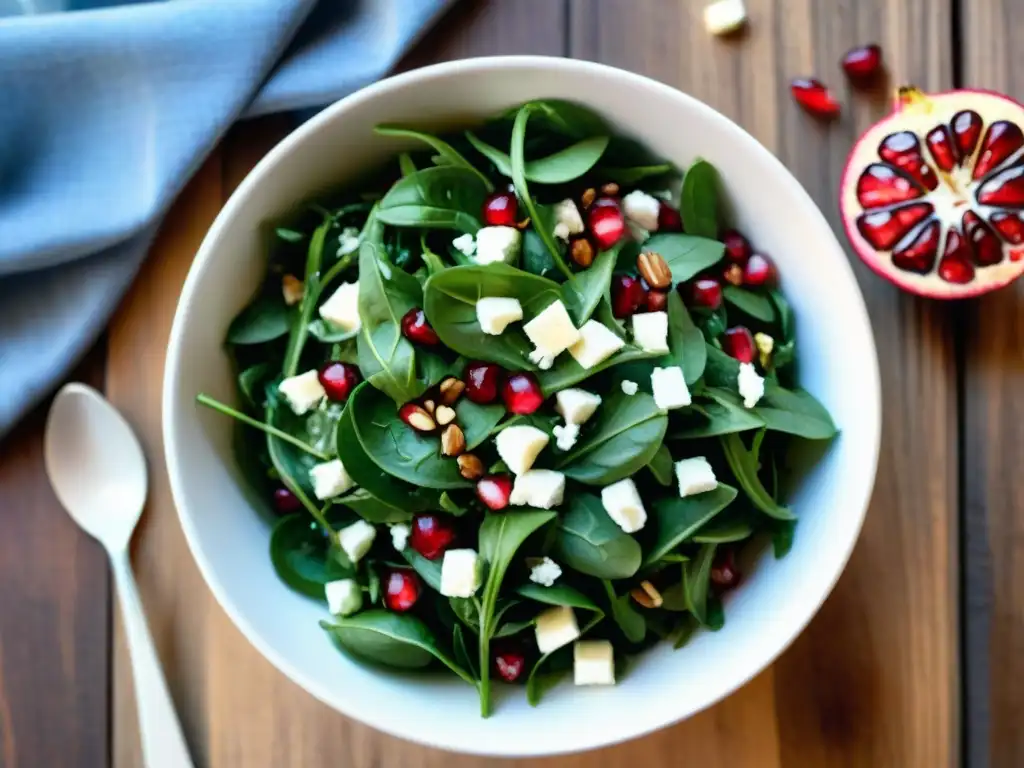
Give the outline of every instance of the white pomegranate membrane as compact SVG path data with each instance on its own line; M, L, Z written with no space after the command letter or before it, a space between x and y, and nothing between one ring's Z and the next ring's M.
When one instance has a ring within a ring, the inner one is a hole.
M909 292L936 298L967 298L1005 286L1024 272L1024 107L1001 95L979 91L957 91L926 96L913 89L901 89L895 113L869 129L854 148L848 160L841 185L840 208L847 234L858 255L875 271Z

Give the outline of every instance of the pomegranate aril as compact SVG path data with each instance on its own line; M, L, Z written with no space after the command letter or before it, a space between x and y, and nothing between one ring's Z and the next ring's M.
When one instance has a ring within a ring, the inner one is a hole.
M751 255L744 268L743 279L744 286L758 287L770 284L774 282L775 274L775 268L773 263L768 257L761 254L756 253Z
M991 266L999 263L1003 257L1003 247L1001 242L989 226L976 214L972 210L964 213L962 224L965 237L971 245L974 257L974 262L979 266Z
M919 139L917 135L910 131L901 131L889 135L883 139L879 147L879 156L887 162L897 167L928 190L934 190L938 184L938 179L936 175L923 158Z
M456 538L456 531L449 518L438 514L424 514L415 516L412 521L409 545L419 554L429 560L435 560L443 555Z
M666 291L658 290L650 290L647 294L645 307L647 312L665 311L667 306L667 300L668 296Z
M800 106L813 115L824 118L833 118L839 115L840 105L825 85L815 78L799 78L791 81L790 89L793 97Z
M880 163L873 163L864 170L857 182L857 200L866 209L878 208L919 198L924 194L918 185L891 167Z
M726 330L723 334L721 340L723 351L730 356L742 363L753 363L756 353L756 345L752 334L745 326L736 326Z
M997 172L981 183L976 192L976 198L979 203L995 207L1016 210L1024 210L1024 165L1015 165Z
M624 319L637 312L646 302L646 291L640 279L630 275L621 274L613 276L611 288L611 295L613 314L617 319Z
M1008 121L996 121L990 125L982 142L981 148L972 175L973 179L979 180L998 167L1024 146L1024 133L1018 125Z
M983 123L981 116L972 110L965 110L954 115L950 124L959 153L959 161L962 166L973 154L980 136Z
M521 676L526 664L525 654L518 648L507 646L497 650L494 655L494 670L505 682L513 683Z
M725 261L731 264L745 265L752 252L751 245L743 235L734 230L728 230L722 235L722 240L725 246Z
M595 201L588 210L588 222L592 236L601 251L609 250L613 246L623 237L626 231L626 224L624 215L618 202L612 198L604 197Z
M845 54L841 61L842 68L850 78L857 81L865 81L877 76L881 69L882 61L881 47L876 44L870 44L853 48Z
M892 260L894 265L903 270L923 274L927 274L931 272L937 260L941 234L941 227L938 221L933 219L918 230L909 235L897 245L892 254Z
M716 552L710 572L710 581L719 592L727 591L737 586L740 580L740 572L735 561L735 550L729 546Z
M272 498L274 510L280 514L287 514L298 511L302 508L302 504L294 493L286 487L280 487L274 490Z
M488 404L493 402L497 399L499 392L499 387L502 375L502 369L495 364L481 361L476 361L468 364L464 373L466 387L464 395L473 402L479 404Z
M509 192L497 192L490 195L483 204L483 220L489 226L508 226L513 227L517 225L518 203L516 196Z
M414 571L405 569L397 569L389 572L384 579L384 585L383 596L385 604L390 610L397 612L406 612L414 606L419 598L422 587L420 579Z
M1004 212L999 212L992 215L989 220L990 223L1003 238L1009 243L1013 245L1017 245L1024 244L1024 221L1016 214Z
M539 383L533 373L519 372L508 375L502 388L502 398L508 411L514 414L523 415L529 415L538 410L543 403L544 397Z
M940 125L928 133L925 140L934 161L939 168L946 172L952 171L958 161L956 148L949 130L945 125Z
M690 289L690 302L693 306L712 311L716 310L723 304L723 293L721 284L713 278L698 278L693 283Z
M361 375L357 365L335 361L329 361L320 370L318 376L320 382L330 400L338 402L344 402L361 380Z
M927 217L934 213L934 207L929 203L910 203L900 208L868 212L857 218L857 229L873 248L882 251L889 251L914 227Z
M683 232L683 224L680 213L677 209L662 201L659 206L658 223L658 231L663 232Z
M415 308L408 311L401 320L402 334L411 341L422 345L433 346L439 344L439 338L427 321L425 314L422 309Z
M496 511L506 508L509 504L513 483L512 478L508 475L502 474L500 475L487 475L478 481L476 487L476 494L480 501L491 510Z
M970 261L970 247L967 241L956 227L952 227L948 232L943 256L939 264L938 273L941 279L949 283L962 284L970 282L974 276L974 268Z

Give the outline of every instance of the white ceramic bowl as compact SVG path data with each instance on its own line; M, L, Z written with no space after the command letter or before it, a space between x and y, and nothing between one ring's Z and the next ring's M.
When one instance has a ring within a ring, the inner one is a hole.
M880 392L875 347L865 307L846 257L825 219L794 177L756 140L710 107L659 82L605 66L557 58L515 57L455 61L390 78L338 102L289 136L260 162L230 199L206 237L186 281L172 331L165 380L163 423L171 488L190 547L211 590L241 631L272 663L311 694L345 714L396 736L455 751L496 755L547 755L593 748L636 737L688 717L726 696L770 664L816 613L845 566L862 524L875 475L880 435ZM326 608L292 592L276 578L268 554L269 524L251 509L230 456L231 421L194 405L198 391L232 401L235 388L221 342L229 322L254 292L265 270L259 228L299 202L394 154L405 145L372 135L375 124L457 124L480 120L525 101L545 96L581 101L683 168L700 156L716 165L728 190L736 224L776 259L797 318L802 384L828 407L842 433L790 500L801 520L790 556L778 561L767 554L727 603L727 624L719 633L702 633L678 653L664 644L640 658L616 688L577 688L564 683L532 710L519 689L498 696L492 718L479 720L476 690L452 679L391 674L355 664L337 652L319 627Z

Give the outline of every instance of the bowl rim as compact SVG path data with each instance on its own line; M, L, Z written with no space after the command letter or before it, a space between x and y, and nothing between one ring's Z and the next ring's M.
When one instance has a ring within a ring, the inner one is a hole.
M844 251L819 206L784 165L751 134L707 104L679 90L644 75L600 63L547 56L517 55L470 58L440 63L390 76L340 99L288 134L255 165L223 206L204 237L181 290L170 335L163 382L162 419L165 459L173 501L189 548L206 584L238 630L273 666L315 698L349 718L400 739L458 753L503 757L540 757L588 751L639 738L698 714L729 696L774 663L814 618L846 567L861 532L875 483L881 438L881 385L876 346L864 298L848 258L838 260L836 267L855 290L854 314L847 321L865 336L870 354L861 367L868 387L861 392L865 407L862 416L867 422L868 479L845 510L858 516L832 567L815 594L776 646L754 657L737 672L724 675L729 680L700 706L683 712L667 708L664 716L614 734L589 734L587 739L569 739L554 748L534 749L528 739L513 749L445 738L428 739L402 732L399 718L372 717L359 712L357 697L346 697L306 674L272 647L234 603L227 590L218 580L199 543L200 535L184 505L186 497L174 424L179 400L174 385L181 365L183 340L193 294L205 264L215 256L214 244L240 207L271 169L287 161L293 150L341 114L380 95L419 83L469 72L546 68L619 79L656 96L680 101L703 116L774 167L779 184L800 201L807 214L829 231L839 251Z

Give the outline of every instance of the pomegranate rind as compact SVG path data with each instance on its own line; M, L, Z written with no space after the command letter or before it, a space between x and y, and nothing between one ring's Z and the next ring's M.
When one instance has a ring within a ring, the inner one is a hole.
M978 266L976 278L967 284L947 283L938 276L938 266L926 275L904 271L894 265L891 251L877 251L858 230L857 220L866 211L856 196L859 176L870 164L879 162L878 148L886 136L904 130L913 131L920 139L926 158L934 166L924 139L938 124L948 124L955 114L972 109L982 116L986 127L999 120L1008 120L1024 128L1024 106L1002 94L984 90L967 89L926 95L926 103L900 108L867 130L857 142L848 157L840 183L839 210L846 235L855 253L876 273L910 293L936 299L958 299L979 296L1005 286L1024 274L1024 247L1003 243L1006 256L998 265ZM963 212L962 208L955 217L937 214L945 230L958 224ZM1001 210L981 207L982 218L987 221L993 212ZM980 210L971 192L970 209ZM933 200L930 194L918 198L921 202Z

